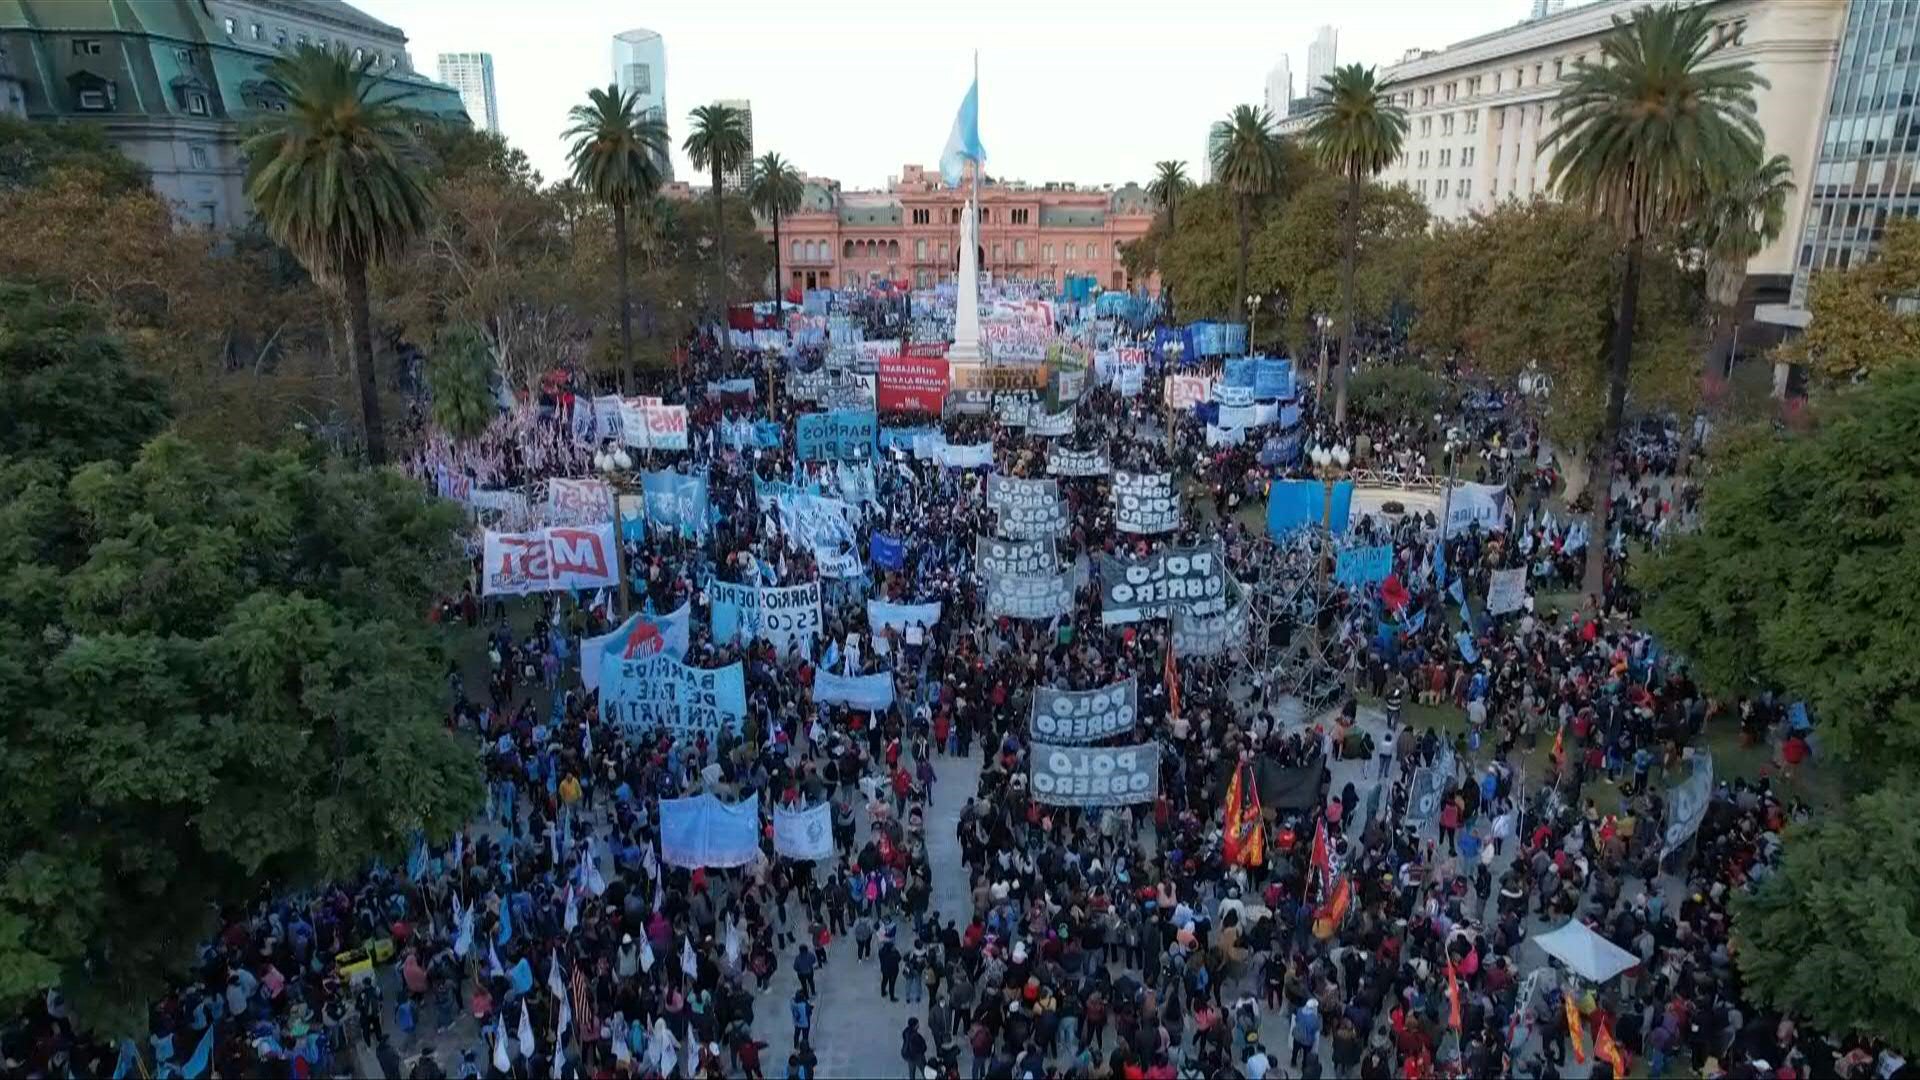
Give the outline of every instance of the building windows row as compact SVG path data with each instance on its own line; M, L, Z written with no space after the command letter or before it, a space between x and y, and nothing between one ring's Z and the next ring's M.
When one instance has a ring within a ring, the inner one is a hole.
M849 239L843 242L842 254L844 258L899 258L900 247L898 240L882 241L870 239L862 241Z
M914 225L928 225L931 221L931 210L926 208L920 208L911 210L911 220Z

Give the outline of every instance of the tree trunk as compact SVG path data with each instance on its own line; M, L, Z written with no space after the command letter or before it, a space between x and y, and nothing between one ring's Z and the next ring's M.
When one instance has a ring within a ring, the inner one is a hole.
M771 213L773 238L773 256L774 268L773 279L776 302L776 324L784 327L784 284L781 273L781 248L778 210L776 209Z
M1590 449L1584 446L1570 447L1555 446L1554 453L1556 463L1559 467L1563 482L1562 498L1568 504L1572 504L1589 488L1591 480L1591 466Z
M366 267L363 261L351 258L343 268L348 314L349 351L362 414L367 461L371 467L378 468L386 464L387 452L370 326L370 311Z
M1336 428L1344 424L1347 410L1355 322L1354 299L1358 204L1361 192L1360 174L1357 168L1349 170L1346 203L1343 215L1343 251L1341 284L1343 315L1343 323L1338 367L1335 372L1335 400L1334 421Z
M1246 299L1248 295L1248 284L1247 279L1250 255L1250 213L1249 200L1245 195L1237 197L1235 202L1238 245L1236 272L1237 291L1232 303L1236 322L1242 323L1246 321Z
M1592 506L1589 525L1589 539L1582 591L1590 597L1602 598L1607 550L1610 536L1609 521L1613 459L1622 425L1637 311L1637 299L1642 253L1642 240L1636 236L1628 245L1618 315L1613 331L1609 369L1607 405L1599 440L1592 450L1590 477Z
M1163 277L1161 292L1162 309L1167 320L1171 322L1173 315L1173 288ZM1176 231L1175 213L1174 202L1170 199L1168 203L1168 223L1167 242L1171 243Z
M721 347L723 355L730 365L732 357L730 326L728 319L728 282L721 164L717 157L712 163L712 177L715 208L717 271L716 295L718 300Z
M623 391L628 394L637 393L637 379L632 342L629 272L629 249L627 212L624 203L616 202L614 207L617 251L617 272L620 297L620 338L622 365Z

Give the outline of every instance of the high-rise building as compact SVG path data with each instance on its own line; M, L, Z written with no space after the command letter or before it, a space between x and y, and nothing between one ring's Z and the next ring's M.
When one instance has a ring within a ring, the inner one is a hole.
M659 33L644 29L636 29L614 35L611 48L613 80L622 93L637 95L641 117L667 124L670 132L674 126L668 116L666 99L667 61L664 40ZM664 151L655 159L663 181L671 181L673 174L671 155ZM669 138L669 146L678 140Z
M1327 75L1331 74L1337 65L1337 30L1328 24L1319 27L1313 40L1309 45L1307 53L1307 80L1303 96L1310 97L1318 93Z
M1293 94L1291 72L1288 57L1283 54L1266 76L1264 92L1264 105L1275 121L1287 118Z
M492 55L484 52L440 53L436 62L440 81L457 89L467 112L475 126L497 134L500 130Z
M1533 0L1531 19L1535 20L1542 19L1560 12L1564 8L1566 0Z
M742 115L748 148L745 160L741 166L723 175L723 186L728 189L736 190L744 188L754 155L753 124L753 116L751 102L747 99L719 99L716 104L734 109Z

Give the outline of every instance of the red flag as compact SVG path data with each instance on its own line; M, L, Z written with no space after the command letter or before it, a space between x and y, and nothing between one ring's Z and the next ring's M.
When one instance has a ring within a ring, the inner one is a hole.
M1260 866L1264 860L1264 838L1257 785L1253 780L1251 766L1243 761L1235 770L1226 798L1226 817L1223 841L1224 854L1228 863L1249 866Z
M593 1002L584 973L584 962L575 962L570 981L570 987L574 1017L574 1028L582 1045L597 1039L598 1023L593 1010Z
M1563 723L1556 733L1556 737L1551 752L1551 757L1556 763L1564 761L1564 746L1565 726Z
M1326 886L1332 874L1332 867L1325 821L1323 817L1317 824L1311 855L1312 865L1322 874L1322 887Z
M1594 1026L1594 1052L1596 1057L1607 1061L1611 1064L1614 1076L1623 1080L1628 1076L1630 1060L1614 1039L1608 1019L1602 1014L1596 1014Z
M1446 968L1448 984L1449 1012L1449 1023L1457 1032L1462 1031L1462 1012L1459 987L1455 964L1449 954Z
M1564 1011L1568 1023L1571 1046L1576 1062L1584 1064L1587 1058L1579 1010L1570 993L1563 996Z
M1170 637L1165 657L1165 680L1167 689L1169 718L1176 719L1180 716L1180 692L1178 668Z

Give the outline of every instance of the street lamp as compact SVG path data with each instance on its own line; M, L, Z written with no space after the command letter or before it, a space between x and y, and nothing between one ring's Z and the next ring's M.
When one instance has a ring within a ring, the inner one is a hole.
M1316 477L1324 484L1323 523L1329 541L1326 551L1317 557L1317 573L1318 595L1323 601L1326 596L1332 560L1336 557L1332 542L1332 516L1335 485L1346 476L1351 459L1349 449L1337 440L1330 446L1316 444L1309 448L1307 455ZM1324 645L1320 611L1315 611L1313 630L1316 656L1324 660Z
M603 448L593 455L593 464L612 490L614 505L614 556L621 600L621 614L623 618L631 612L631 601L619 508L619 494L624 481L630 476L635 461L625 448L616 444L610 449Z
M1329 315L1322 313L1314 315L1314 322L1318 331L1320 347L1315 386L1315 409L1319 410L1327 375L1328 366L1327 337L1333 321Z
M1255 292L1247 295L1246 299L1248 315L1248 326L1249 330L1247 354L1251 355L1255 352L1254 337L1258 309L1263 299L1262 294Z
M1443 560L1445 555L1445 545L1449 529L1451 501L1454 491L1458 452L1465 445L1460 441L1458 428L1450 426L1446 429L1446 437L1443 447L1443 453L1446 466L1446 488L1443 504L1439 549ZM1442 419L1436 415L1436 424Z

